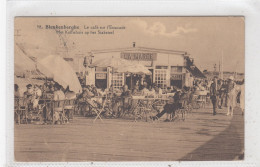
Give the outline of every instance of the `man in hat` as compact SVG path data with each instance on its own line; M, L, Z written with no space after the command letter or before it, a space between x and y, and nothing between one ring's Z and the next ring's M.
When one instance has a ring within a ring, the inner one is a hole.
M27 98L31 97L33 94L32 84L27 84L29 85L26 85L27 90L24 92L24 97Z
M217 111L218 97L218 88L217 79L216 75L213 79L213 82L210 87L210 98L212 102L213 106L213 115L216 115L217 113L216 109Z

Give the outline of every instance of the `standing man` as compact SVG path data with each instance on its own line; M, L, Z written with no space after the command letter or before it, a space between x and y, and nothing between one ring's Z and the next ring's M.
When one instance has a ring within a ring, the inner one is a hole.
M218 95L219 93L218 102L218 108L221 109L222 109L222 107L224 99L225 86L222 80L220 80L222 79L218 80Z
M213 82L210 87L210 98L212 102L213 106L213 115L216 115L217 114L216 109L217 111L218 97L218 90L217 77L214 77L213 80Z

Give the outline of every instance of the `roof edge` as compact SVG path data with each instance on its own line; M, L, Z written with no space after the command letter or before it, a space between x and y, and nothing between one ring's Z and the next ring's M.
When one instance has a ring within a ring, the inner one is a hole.
M148 48L146 47L131 47L127 48L123 48L109 49L95 50L91 50L90 53L95 54L105 53L112 52L116 52L129 51L133 51L137 50L136 51L140 50L147 51L155 52L164 53L172 54L187 55L188 53L184 51L169 50L165 49Z

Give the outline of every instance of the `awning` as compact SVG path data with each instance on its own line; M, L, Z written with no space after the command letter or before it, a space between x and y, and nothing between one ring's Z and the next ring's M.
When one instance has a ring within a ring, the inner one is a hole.
M75 72L69 64L62 58L57 55L49 55L42 59L38 62L38 70L46 76L51 78L55 81L61 85L65 88L68 86L69 86L70 90L76 92L74 93L78 93L82 91L82 89L77 76Z
M102 59L93 63L91 66L94 67L112 67L115 73L116 72L125 73L140 74L144 74L151 75L151 73L148 69L148 68L141 64L138 64L131 61L120 58L112 58L110 59Z
M190 65L192 66L186 66L186 69L196 78L206 78L206 76L194 65Z
M24 73L27 71L34 71L35 69L35 62L32 60L27 56L25 54L18 45L15 45L14 63L14 68L15 66L14 70L15 74L19 74Z

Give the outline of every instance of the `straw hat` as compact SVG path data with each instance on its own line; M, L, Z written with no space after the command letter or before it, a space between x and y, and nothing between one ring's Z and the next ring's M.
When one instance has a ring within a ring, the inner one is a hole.
M229 80L233 80L232 81L235 79L233 78L235 77L231 76L230 75Z

